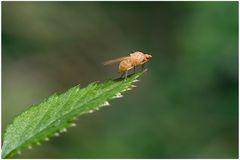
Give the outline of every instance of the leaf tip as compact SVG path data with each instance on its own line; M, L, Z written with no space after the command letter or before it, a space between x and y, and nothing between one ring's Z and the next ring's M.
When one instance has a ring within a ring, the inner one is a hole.
M60 135L57 131L54 135L55 137L56 135L56 137Z
M104 106L110 106L110 104L107 100L104 104Z
M133 83L141 81L137 79L136 79L132 81L135 82Z
M71 123L70 127L71 126L72 127L76 127L76 123Z
M89 113L93 113L95 111L91 110L90 109Z
M110 106L110 103L107 101L106 101L101 105L99 106L101 107L106 106Z
M67 132L67 129L66 128L62 128L64 129L60 130L61 133L66 132Z
M21 153L20 149L19 151L18 149L17 154L19 154L20 156Z
M123 96L120 92L118 93L114 96L112 98L116 99L117 98L122 98Z

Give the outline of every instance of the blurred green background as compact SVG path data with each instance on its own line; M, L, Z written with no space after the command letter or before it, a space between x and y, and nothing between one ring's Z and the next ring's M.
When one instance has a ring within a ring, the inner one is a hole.
M125 55L134 50L139 50L153 55L153 59L147 64L148 72L142 76L137 88L124 94L124 98L112 101L112 105L92 114L81 116L77 122L77 127L71 129L66 133L30 150L26 150L15 158L238 158L238 2L2 2L2 123L3 131L14 117L25 110L29 105L38 103L55 92L61 93L78 84L85 86L93 81L102 81L120 76L117 72L117 65L105 66L101 64L105 60Z

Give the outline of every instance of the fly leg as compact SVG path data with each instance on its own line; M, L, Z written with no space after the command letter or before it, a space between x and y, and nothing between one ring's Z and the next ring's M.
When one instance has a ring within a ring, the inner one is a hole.
M136 68L134 65L134 73L135 75Z
M124 78L123 77L125 73L126 72L123 72L120 77L120 78Z
M125 73L125 81L127 78L128 69Z
M143 72L145 66L144 65L143 63L141 67L142 69Z

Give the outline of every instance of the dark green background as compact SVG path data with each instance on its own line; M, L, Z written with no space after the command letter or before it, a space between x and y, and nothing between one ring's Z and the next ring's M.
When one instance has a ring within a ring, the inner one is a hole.
M153 59L147 64L148 72L142 76L137 88L125 94L124 98L112 101L110 107L106 107L95 113L81 116L77 122L77 127L70 130L60 136L24 152L15 158L237 158L238 154L238 2L2 2L2 101L2 122L3 129L13 120L14 116L25 110L29 105L38 103L55 92L60 93L80 83L83 87L93 81L103 81L110 78L118 78L117 65L105 66L101 64L104 60L126 55L133 50L139 50L153 55Z

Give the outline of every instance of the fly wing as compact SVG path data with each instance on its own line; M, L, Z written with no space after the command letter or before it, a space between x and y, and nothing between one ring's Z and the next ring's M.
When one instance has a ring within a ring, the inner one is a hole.
M112 64L117 63L127 58L127 56L123 57L121 57L114 59L108 60L104 62L103 61L103 65L108 65Z

